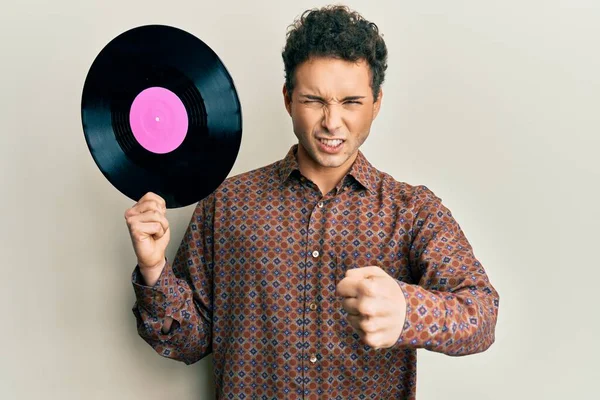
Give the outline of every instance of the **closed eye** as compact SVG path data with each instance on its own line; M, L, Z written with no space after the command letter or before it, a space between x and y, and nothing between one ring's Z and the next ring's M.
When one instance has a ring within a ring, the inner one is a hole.
M325 105L327 103L324 98L308 94L300 94L300 98L304 100L303 103L308 104L320 104ZM365 98L365 96L348 96L342 99L342 104L356 104L360 105L363 104L361 100Z

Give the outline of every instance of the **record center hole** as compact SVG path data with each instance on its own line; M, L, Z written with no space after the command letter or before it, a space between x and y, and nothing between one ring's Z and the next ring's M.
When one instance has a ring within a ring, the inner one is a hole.
M158 116L154 119L158 122L160 122L160 117Z

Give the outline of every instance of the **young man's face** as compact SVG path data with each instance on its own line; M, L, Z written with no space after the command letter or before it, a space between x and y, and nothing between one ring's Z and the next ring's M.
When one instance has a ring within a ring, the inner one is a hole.
M350 62L333 58L312 58L297 67L295 73L296 83L290 99L284 85L284 96L286 108L292 119L294 132L308 157L312 168L328 167L332 168L349 167L356 157L358 149L369 135L371 125L379 111L383 94L381 89L378 98L374 102L369 66L365 61Z

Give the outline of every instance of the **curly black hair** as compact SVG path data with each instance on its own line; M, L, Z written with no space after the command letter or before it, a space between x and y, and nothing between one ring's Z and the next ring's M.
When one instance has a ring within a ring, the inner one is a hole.
M366 20L358 13L345 6L335 5L306 11L288 27L286 43L282 53L285 73L285 84L290 97L295 85L295 71L298 66L312 57L331 57L351 61L358 61L363 59L368 63L371 73L371 85L374 99L377 100L387 67L387 48L377 26L373 23Z

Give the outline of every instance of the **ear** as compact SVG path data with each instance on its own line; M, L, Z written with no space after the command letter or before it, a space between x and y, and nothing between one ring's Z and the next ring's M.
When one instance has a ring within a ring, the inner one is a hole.
M291 116L291 95L288 91L286 86L284 82L282 93L283 91L284 103L285 107L289 115Z
M380 88L379 93L377 100L377 101L374 102L373 107L373 120L376 118L380 110L383 96L383 90L384 89Z

